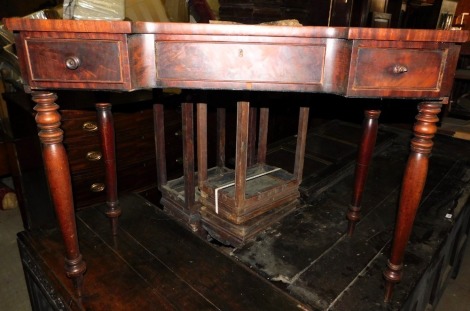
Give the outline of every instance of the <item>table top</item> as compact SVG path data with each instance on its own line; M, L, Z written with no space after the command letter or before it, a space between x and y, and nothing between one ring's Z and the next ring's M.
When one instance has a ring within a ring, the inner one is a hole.
M331 93L349 97L446 98L450 93L461 44L469 38L469 32L462 31L300 26L165 23L110 21L40 20L15 18L4 19L7 28L16 34L16 44L22 74L26 82L26 90L55 89L80 89L129 91L140 89L175 87L180 88Z
M254 36L258 35L267 36L306 37L340 38L347 39L419 41L464 42L468 41L469 31L463 31L416 29L372 28L348 27L304 26L249 25L239 24L224 24L220 23L214 24L174 23L145 22L90 20L63 20L51 19L45 20L18 18L6 18L4 22L10 31L70 32L101 33L144 34L171 34L216 35L233 36L237 35L244 36Z

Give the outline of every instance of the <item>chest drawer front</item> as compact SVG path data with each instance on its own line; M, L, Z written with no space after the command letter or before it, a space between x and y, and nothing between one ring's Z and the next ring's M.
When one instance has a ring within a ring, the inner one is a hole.
M32 81L61 81L65 80L73 82L117 83L123 83L122 67L120 65L121 49L121 41L101 40L92 41L68 39L58 40L36 39L28 39L26 43L29 59L29 64Z
M447 96L448 80L452 78L448 76L449 69L452 65L453 57L448 57L454 53L445 45L408 42L397 46L390 42L385 42L372 47L365 44L355 44L352 51L347 96L370 96L377 97L387 96L394 97L438 97Z

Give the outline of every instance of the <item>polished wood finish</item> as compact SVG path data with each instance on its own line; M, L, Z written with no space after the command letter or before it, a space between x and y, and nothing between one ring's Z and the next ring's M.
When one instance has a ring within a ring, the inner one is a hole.
M97 117L99 124L99 131L105 167L106 193L106 201L108 208L106 215L110 218L113 236L117 234L118 226L118 218L121 214L121 210L119 206L117 186L116 157L114 122L111 110L111 104L107 103L96 103Z
M411 142L411 153L410 153L403 178L402 189L399 208L392 247L391 256L384 274L386 281L387 279L385 301L387 302L391 300L393 288L394 284L400 281L402 275L404 252L410 236L413 222L416 215L417 209L420 203L428 171L428 163L433 144L432 139L437 130L436 124L439 120L438 115L440 113L442 104L434 102L421 102L418 108L419 112L416 118L417 121L414 126L414 136Z
M78 296L81 296L81 290L83 279L83 275L86 270L86 265L82 258L79 248L73 204L73 199L69 166L66 152L62 143L63 137L63 133L60 127L60 115L58 112L59 106L55 104L56 96L54 93L46 92L33 92L32 98L36 105L33 109L37 112L36 119L39 130L39 137L43 146L43 156L46 174L51 191L51 194L63 239L66 246L65 253L66 275L72 279Z
M360 211L363 192L367 177L369 167L372 157L377 137L378 129L378 119L380 115L380 110L366 110L364 114L363 129L363 134L359 148L356 162L354 186L352 199L347 216L349 221L348 226L348 235L350 236L354 233L355 224L360 220Z
M299 27L128 22L29 20L13 18L5 21L7 27L16 33L16 42L20 65L28 90L57 89L84 89L129 91L137 89L171 87L186 88L329 93L352 97L425 99L414 130L415 135L403 185L397 229L389 267L385 275L388 281L386 300L390 299L391 285L398 280L405 247L413 221L413 217L421 199L421 190L426 180L427 160L435 127L437 107L446 102L450 93L461 42L468 40L468 31L413 30L366 28ZM246 158L246 146L239 145L238 140L247 142L248 104L240 102L239 121L242 125L237 142L237 169L234 177L237 190L233 195L234 202L241 203L245 194ZM65 224L72 218L71 193L56 199L57 209ZM103 51L103 46L109 46L111 54L103 60L99 52L88 58L81 46L87 47L86 51ZM77 258L76 240L65 240L69 257ZM242 218L231 219L236 222L242 222L253 210L243 210ZM75 232L70 222L62 228L65 232ZM230 219L230 214L222 208L220 214ZM213 193L208 188L202 188L207 195L203 200ZM52 76L47 74L48 67L54 69ZM300 170L303 162L298 158L297 164ZM298 185L299 181L294 178L291 183ZM258 209L255 213L262 213L263 209ZM63 206L68 213L62 213ZM44 68L43 63L51 63Z

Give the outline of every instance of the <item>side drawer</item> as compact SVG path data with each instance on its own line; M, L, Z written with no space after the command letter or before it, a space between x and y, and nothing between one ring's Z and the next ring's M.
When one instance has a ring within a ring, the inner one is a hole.
M62 34L62 38L35 37L34 33L30 34L26 33L23 37L24 50L26 63L24 68L28 74L29 84L32 89L37 88L98 89L102 90L109 89L120 89L124 90L130 88L130 78L126 36L122 35L102 34L94 40L87 38L81 39L78 34L72 35Z
M405 45L393 42L377 42L373 45L367 42L355 41L352 52L347 96L380 97L384 96L397 97L424 97L432 98L449 96L450 92L451 78L449 68L455 68L456 56L455 46L443 44L409 42Z

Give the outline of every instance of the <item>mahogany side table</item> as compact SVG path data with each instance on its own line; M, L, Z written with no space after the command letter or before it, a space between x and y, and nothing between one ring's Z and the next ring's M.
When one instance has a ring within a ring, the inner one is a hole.
M375 98L420 99L410 154L405 171L397 220L389 263L384 273L386 284L385 301L391 300L393 285L401 279L404 253L424 187L436 124L442 104L446 104L450 94L461 43L468 39L468 33L463 31L318 27L302 27L126 22L51 20L35 20L12 18L5 20L7 28L15 33L16 47L26 91L31 92L36 103L37 119L47 175L65 245L67 274L75 281L78 291L86 268L79 249L74 214L67 155L63 146L58 109L53 91L60 89L76 89L121 91L173 87L186 89L303 92L336 94L347 97ZM358 170L357 189L349 214L351 233L359 214L360 196L374 139L378 111L368 112ZM115 190L113 143L108 104L99 104L98 108L103 124L103 143L109 152L106 157L109 171L106 178ZM114 220L120 214L116 194L112 189L108 194L109 216ZM244 172L236 172L236 182L242 186Z

